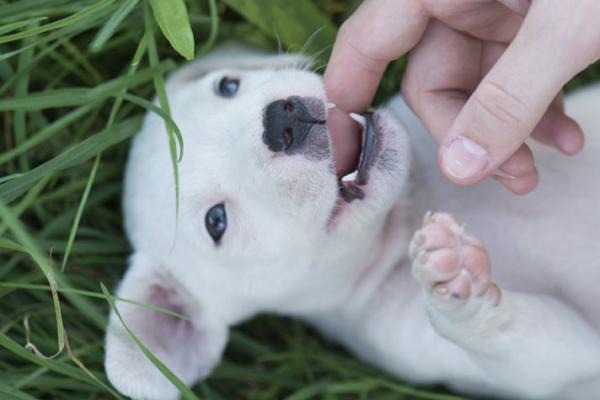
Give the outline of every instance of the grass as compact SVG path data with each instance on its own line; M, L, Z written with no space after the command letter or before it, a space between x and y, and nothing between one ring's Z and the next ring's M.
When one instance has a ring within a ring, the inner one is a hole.
M316 54L319 66L326 62L337 28L359 1L325 0L289 2L269 0L201 0L187 1L187 16L179 10L163 10L165 2L137 0L34 0L0 1L0 399L100 399L119 398L106 379L103 369L103 337L112 291L122 275L130 249L121 227L120 201L122 174L130 137L135 134L145 110L152 108L166 119L174 167L183 148L176 126L170 121L168 101L163 92L163 75L194 53L198 57L223 40L237 39L276 50L280 42L285 49ZM437 388L414 388L361 363L338 346L328 342L300 322L273 316L263 316L234 329L223 361L209 379L193 387L193 397L215 399L367 399L456 399ZM380 102L397 90L404 64L402 59L390 66L377 97ZM600 68L595 65L572 81L571 88L600 78ZM159 94L160 109L147 102L155 92Z

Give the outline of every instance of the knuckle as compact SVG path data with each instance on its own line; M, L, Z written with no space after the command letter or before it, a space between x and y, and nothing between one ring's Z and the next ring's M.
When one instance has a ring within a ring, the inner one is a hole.
M347 20L339 29L336 43L343 47L347 53L351 54L354 62L364 70L369 71L376 74L383 73L383 69L387 66L387 60L382 49L378 47L368 40L368 36L362 32L363 28L356 28L351 20Z
M513 94L500 85L494 82L484 80L478 89L473 95L473 100L475 105L480 113L480 117L484 118L486 123L497 125L501 128L508 129L519 132L525 128L524 119L529 113L529 107L518 96Z
M359 56L366 59L374 58L373 49L374 47L368 45L367 36L363 34L364 27L356 26L357 25L352 18L350 18L342 24L338 32L337 41L341 42L348 47Z

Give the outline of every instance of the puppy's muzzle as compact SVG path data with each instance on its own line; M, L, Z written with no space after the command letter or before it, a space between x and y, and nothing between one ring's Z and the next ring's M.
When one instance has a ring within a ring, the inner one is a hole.
M263 118L263 122L264 130L262 140L272 152L284 152L289 154L293 154L300 151L304 148L308 137L314 134L325 134L326 105L320 99L312 97L304 97L292 96L285 99L277 100L267 105L264 111Z

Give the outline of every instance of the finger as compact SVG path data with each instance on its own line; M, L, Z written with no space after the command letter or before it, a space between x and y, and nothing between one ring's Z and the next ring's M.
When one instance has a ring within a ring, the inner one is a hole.
M458 31L468 33L477 39L509 43L516 35L523 21L522 8L512 0L505 4L503 2L486 0L461 1L429 1L425 2L428 11L432 18L439 20L448 26Z
M324 75L324 83L329 101L335 103L337 109L346 112L365 112L370 104L383 73L389 62L403 55L419 40L427 23L427 14L421 9L421 0L407 0L400 4L394 0L366 0L343 25L339 30L329 63ZM334 152L335 166L338 176L344 175L352 169L358 154L360 145L359 127L346 115L340 112L332 112L328 125Z
M417 43L426 27L428 17L419 0L409 0L399 3L395 0L366 0L361 5L339 30L329 63L324 75L324 81L328 97L339 108L347 112L365 112L371 102L382 75L389 62L402 56Z
M534 190L539 182L539 175L537 169L533 169L535 170L530 174L522 177L516 178L504 177L493 175L492 177L497 180L510 191L515 194L520 195L524 195Z
M515 179L524 177L531 174L535 169L534 155L528 145L524 143L520 146L518 150L513 153L510 158L501 165L493 174L502 177Z
M494 45L494 51L481 51L480 43L437 22L432 22L418 47L412 52L403 83L403 93L408 103L419 116L437 141L441 142L452 123L466 102L467 96L478 81L482 71L476 66L481 65L481 70L489 69L500 55L506 46ZM524 194L534 189L539 180L532 153L526 145L522 147L494 173L494 177L510 191L517 194ZM439 58L443 59L445 63L439 63Z
M349 117L347 113L334 108L330 110L327 120L327 127L330 133L332 144L334 162L337 176L341 177L346 175L352 171L358 166L356 164L359 157L360 149L361 133L357 123Z
M562 94L559 94L554 100L549 108L544 115L541 120L532 133L532 137L538 141L556 148L565 155L573 155L582 150L584 143L584 136L579 124L565 114L562 99Z
M442 143L454 120L464 105L469 95L476 86L480 75L479 69L481 52L481 46L479 41L465 34L456 31L437 21L431 21L422 39L412 52L408 63L402 83L402 93L409 106L419 117L437 143Z
M566 155L572 155L577 153L583 148L584 140L583 134L577 123L572 119L565 115L562 96L562 93L556 96L540 121L535 128L531 136L541 142L556 148ZM482 49L481 73L483 78L502 55L506 49L507 45L495 42L484 42Z
M556 33L548 32L544 35L539 34L540 22L534 19L532 23L529 17L541 18L533 11L533 7L526 18L522 29L513 42L479 85L455 121L440 150L440 161L443 173L451 180L460 184L469 184L479 181L496 169L515 152L533 130L562 86L578 68L563 58L569 55L569 50L561 40L561 36Z
M577 122L571 118L563 114L558 117L556 122L553 127L554 135L554 142L557 149L565 155L574 155L578 153L583 149L585 142L583 131Z
M534 190L539 181L539 176L538 171L535 165L534 157L532 151L525 142L517 151L491 175L511 192L518 195L524 195Z
M499 0L500 4L501 3L512 11L524 17L527 13L531 4L531 0Z
M514 153L495 171L491 174L495 178L512 193L522 195L530 192L537 186L538 180L538 175L533 154L527 144L522 144L520 148ZM494 42L484 42L482 46L481 75L481 79L485 76L501 56L507 48L506 44Z

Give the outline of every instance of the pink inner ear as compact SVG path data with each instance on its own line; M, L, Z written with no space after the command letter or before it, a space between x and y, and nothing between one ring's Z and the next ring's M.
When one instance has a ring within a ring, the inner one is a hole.
M157 342L164 350L173 351L172 346L178 343L184 343L188 345L194 345L191 343L185 343L194 337L194 326L191 321L187 321L177 317L156 311L150 311L153 315L148 317L154 319L154 327L160 337ZM190 317L189 313L177 298L176 292L172 289L159 286L152 286L151 293L150 303L154 305L174 312L185 316Z
M198 375L204 361L205 335L195 326L193 322L150 309L133 305L125 306L130 310L124 317L130 328L149 349L175 373L182 378L187 376L186 382L191 380ZM177 290L171 287L155 284L150 286L141 302L167 309L190 318L191 310L185 306L185 300Z
M119 297L166 309L190 318L186 320L135 304L119 301L117 306L124 321L132 332L144 343L146 347L168 367L179 378L188 385L207 375L217 363L223 351L227 336L226 326L217 320L210 320L200 300L199 295L192 295L167 273L142 254L136 254L132 259L132 264L117 292ZM176 398L177 391L138 347L132 339L116 316L112 314L107 330L106 345L106 368L109 379L120 391L135 398Z

